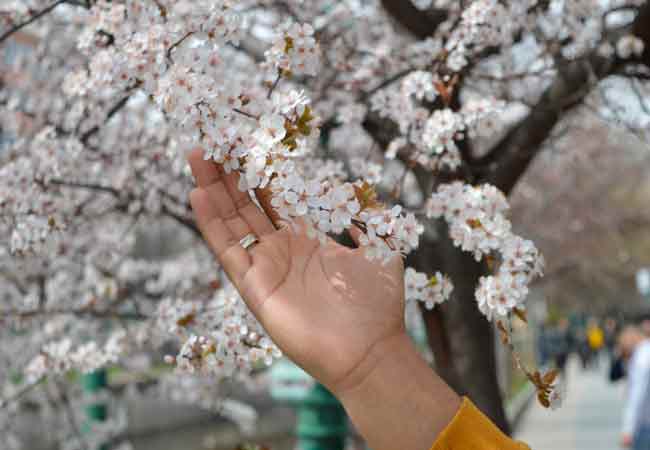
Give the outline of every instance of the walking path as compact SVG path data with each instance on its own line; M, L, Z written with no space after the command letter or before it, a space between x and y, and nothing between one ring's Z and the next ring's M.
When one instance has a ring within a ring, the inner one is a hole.
M563 407L556 411L546 410L536 404L531 404L524 416L515 437L527 443L534 450L616 450L620 448L620 427L624 396L624 381L613 385L607 379L607 365L603 359L599 369L582 370L577 359L571 359L568 365L568 386L566 398Z

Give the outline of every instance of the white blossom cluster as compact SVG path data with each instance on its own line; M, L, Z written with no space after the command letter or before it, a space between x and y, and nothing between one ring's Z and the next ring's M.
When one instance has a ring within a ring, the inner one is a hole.
M284 74L307 75L316 76L320 63L320 51L316 40L314 36L314 30L312 26L308 24L289 24L284 25L283 30L279 33L270 50L266 52L267 64L279 71L280 75Z
M439 74L430 70L418 70L411 72L402 80L400 89L385 89L378 92L372 97L372 109L382 117L389 118L397 123L403 136L396 138L388 148L387 157L394 158L400 150L411 144L414 148L411 159L428 168L434 169L443 168L457 169L461 162L461 157L457 143L473 133L488 136L496 131L484 124L493 124L503 105L494 99L486 98L460 108L452 109L449 104L455 88L454 74L463 70L471 56L488 47L511 43L513 33L518 29L517 23L510 20L513 11L508 9L496 0L480 0L472 3L461 15L460 22L443 45L435 40L424 41L413 51L425 53L425 61L444 60L444 70ZM431 114L422 102L433 102L441 98L446 107L435 109Z
M164 300L160 305L157 312L157 326L167 332L177 334L184 342L178 354L174 357L167 357L168 362L174 363L177 372L211 377L218 380L236 375L245 376L260 364L268 366L282 354L246 306L234 287L229 285L215 294L215 298L207 304L202 304L180 300Z
M445 47L449 54L446 62L448 67L454 72L459 72L468 64L468 60L471 55L493 45L511 42L513 38L513 32L517 29L518 21L511 22L513 16L512 11L513 6L505 6L497 0L478 0L471 3L467 9L462 13L460 25L452 33ZM525 0L521 2L511 2L520 4L515 8L520 8L536 3L536 0Z
M523 309L530 282L536 277L542 275L544 264L543 258L533 243L514 234L511 229L511 224L506 216L509 206L504 195L494 186L486 185L475 187L456 182L449 184L441 185L428 204L427 216L434 218L444 218L448 224L450 234L455 244L464 251L472 253L478 262L485 257L499 264L494 275L481 277L476 292L476 299L480 309L490 321L495 317L506 317L515 309Z
M642 55L645 49L645 45L643 41L637 37L633 35L627 35L620 38L616 45L616 53L618 57L624 59L628 59L632 57L637 57Z
M32 158L18 158L0 167L0 212L15 220L10 239L10 248L13 253L23 253L37 250L45 246L51 248L56 245L57 233L66 225L60 219L69 207L56 196L43 191L43 185L49 183L51 179L66 173L64 167L72 169L65 161L73 161L79 155L80 145L75 139L58 139L54 130L50 127L45 127L34 137L33 144L35 148Z
M64 374L73 369L77 369L86 372L91 372L108 365L117 362L124 351L126 344L126 334L122 331L116 331L107 341L104 348L99 348L94 340L73 349L73 342L67 338L46 344L35 358L25 367L25 374L31 384L45 377Z
M324 239L326 233L342 233L357 221L365 222L366 233L362 240L369 258L386 260L395 254L406 254L416 248L421 230L414 217L398 214L388 218L379 204L361 205L355 185L348 183L319 183L304 177L294 159L309 153L318 134L318 122L304 94L295 91L273 92L274 86L267 90L239 84L229 85L223 81L229 79L221 53L232 51L219 47L235 40L239 14L233 8L234 2L224 1L215 6L213 1L193 4L190 12L185 2L146 8L101 2L94 8L87 34L106 27L115 35L116 45L106 49L95 49L89 68L90 76L84 92L105 84L117 89L137 85L148 91L178 127L190 148L202 144L206 157L224 165L225 170L241 172L240 189L244 191L269 186L273 192L273 206L284 219L292 221L299 217L306 222L312 234ZM266 55L266 64L279 69L281 77L289 73L312 74L316 72L319 52L311 26L294 24L285 28ZM82 47L101 46L97 41L85 39ZM390 220L389 226L375 227L378 220ZM212 28L215 21L221 26Z
M540 20L541 29L545 36L562 36L567 38L562 48L562 54L565 58L574 59L586 54L602 39L608 28L608 21L603 18L609 19L615 15L608 12L616 9L623 10L628 7L635 8L644 4L647 0L609 0L596 2L589 0L570 0L562 2L556 2Z
M448 300L453 290L453 285L448 277L437 271L434 276L429 277L424 273L418 272L411 268L407 268L405 272L405 297L407 301L418 301L424 303L425 307L430 310Z
M460 165L461 155L457 144L469 135L479 135L488 137L495 132L495 120L502 108L501 103L493 99L483 99L467 103L461 110L455 111L451 108L437 109L430 116L423 107L416 107L411 99L419 97L426 98L435 98L433 83L414 97L401 95L405 92L415 93L411 77L403 82L409 86L401 92L382 91L373 98L373 109L383 116L391 118L400 124L401 131L406 135L396 138L387 149L386 157L393 160L400 150L412 145L415 149L410 156L412 160L427 168L435 170L441 168L455 169Z

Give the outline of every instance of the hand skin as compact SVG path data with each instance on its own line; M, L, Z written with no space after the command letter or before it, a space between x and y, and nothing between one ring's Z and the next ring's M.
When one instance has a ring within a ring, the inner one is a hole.
M462 401L422 360L407 336L404 323L404 270L402 260L397 257L385 265L368 261L362 250L344 247L331 240L324 245L308 237L303 230L277 229L271 218L252 201L248 194L237 189L238 175L225 173L221 167L210 161L203 161L203 150L194 150L188 158L198 186L189 196L199 228L220 263L248 306L284 353L332 391L342 402L353 422L374 450L427 450L457 412ZM253 232L261 241L247 251L239 245L239 240ZM258 192L257 196L265 211L270 211L267 197Z

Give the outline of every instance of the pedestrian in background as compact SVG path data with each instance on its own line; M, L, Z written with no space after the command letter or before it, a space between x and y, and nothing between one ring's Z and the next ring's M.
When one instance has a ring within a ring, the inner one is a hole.
M587 339L589 347L590 355L589 359L594 367L598 367L599 365L600 354L605 344L605 335L603 330L596 319L592 318L589 322L587 329Z
M575 336L577 351L581 361L582 369L587 370L590 364L590 359L591 353L586 331L586 328L581 327L576 330Z
M623 330L619 338L619 350L621 355L627 362L627 375L628 379L627 396L623 417L622 442L623 446L637 450L650 450L650 340L639 328L630 326Z
M547 339L548 351L557 368L561 373L564 380L566 380L565 371L566 366L572 345L571 344L572 340L570 331L569 322L565 317L559 320L558 325L548 332Z
M546 367L551 361L552 357L549 339L550 339L551 329L545 324L541 324L538 331L537 338L537 347L536 345L538 363L540 367Z
M625 376L625 362L618 348L619 325L615 319L610 317L606 319L604 324L605 338L605 345L608 355L610 368L609 368L608 380L613 383L623 379Z
M604 321L604 327L605 347L609 356L611 360L615 358L617 340L618 330L618 325L616 319L609 317Z

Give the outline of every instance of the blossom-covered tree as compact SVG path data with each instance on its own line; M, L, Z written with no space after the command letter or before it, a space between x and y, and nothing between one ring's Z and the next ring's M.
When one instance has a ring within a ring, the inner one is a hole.
M193 183L184 157L197 147L227 173L238 173L231 229L246 221L246 207L264 207L279 227L306 227L310 236L323 244L353 234L369 259L380 265L398 253L407 259L406 300L422 307L438 371L454 386L471 397L503 427L507 429L494 369L493 322L508 345L512 316L524 317L528 285L543 272L543 260L533 243L512 233L506 198L562 116L608 76L647 77L650 9L643 0L520 0L516 1L294 0L29 0L0 4L0 44L6 60L0 81L2 149L0 155L0 257L1 380L5 385L0 426L9 429L20 397L30 396L46 409L52 397L68 396L59 376L73 369L91 371L109 364L133 365L134 358L176 341L179 352L165 359L177 368L159 384L178 398L218 407L219 382L228 376L253 384L255 370L269 364L281 354L214 263L195 226L187 198ZM161 224L172 230L175 249L155 259L138 252L143 237ZM524 367L545 405L555 398L552 373L543 375ZM38 43L32 51L9 52L17 31L35 34ZM15 445L11 433L2 433L6 446ZM84 437L73 435L70 446L82 445Z

